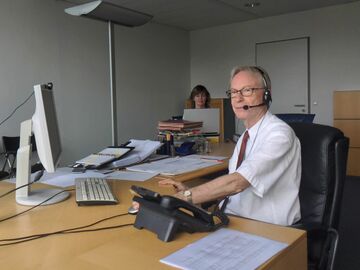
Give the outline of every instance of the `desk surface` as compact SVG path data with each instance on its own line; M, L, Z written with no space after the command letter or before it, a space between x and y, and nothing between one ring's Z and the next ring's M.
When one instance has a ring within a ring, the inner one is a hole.
M50 236L45 238L10 246L0 247L1 269L88 269L170 269L172 268L159 262L160 259L196 240L204 237L208 233L197 233L193 234L181 233L171 242L165 243L157 239L155 234L146 230L139 230L131 226L102 231ZM0 223L0 239L17 237L60 230L89 224L110 216L125 213L131 201L132 196L128 191L132 182L126 181L112 181L113 192L118 196L120 203L114 206L88 206L78 207L75 202L74 191L69 199L58 204L40 207L10 220ZM289 247L263 265L260 269L306 269L306 233L300 230L239 218L231 217L229 228L236 229L288 243ZM29 208L15 203L14 194L1 199L0 210L0 219ZM127 215L107 221L93 227L95 228L132 223L134 222L134 216ZM156 179L141 183L141 185L168 195L174 191L170 188L158 187ZM3 182L0 186L0 195L14 187L15 185ZM36 188L42 187L39 183Z

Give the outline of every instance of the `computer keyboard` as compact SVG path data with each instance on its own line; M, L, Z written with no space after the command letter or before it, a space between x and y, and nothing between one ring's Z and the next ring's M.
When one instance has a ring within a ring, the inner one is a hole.
M80 178L75 180L76 194L76 201L78 205L101 205L116 204L119 202L113 194L106 179L100 178Z

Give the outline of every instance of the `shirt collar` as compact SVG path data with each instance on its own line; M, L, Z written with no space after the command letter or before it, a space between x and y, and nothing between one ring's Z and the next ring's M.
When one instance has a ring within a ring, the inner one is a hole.
M259 119L257 123L247 130L249 134L249 139L251 142L255 138L257 133L258 133L258 130L261 126L264 121L266 122L266 118L267 120L271 115L272 114L268 111L267 111L262 118Z

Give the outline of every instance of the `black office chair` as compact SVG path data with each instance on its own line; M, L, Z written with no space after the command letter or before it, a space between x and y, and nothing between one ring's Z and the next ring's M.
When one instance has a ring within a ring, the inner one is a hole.
M1 153L0 156L1 159L4 159L3 163L4 161L4 163L0 172L0 180L6 179L9 178L9 174L7 170L6 171L7 161L5 155L5 153Z
M340 213L340 208L346 174L346 169L349 141L339 129L332 127L323 125L307 123L289 123L295 132L301 143L302 165L302 171L299 195L302 219L299 223L294 225L294 227L306 229L308 237L308 269L327 270L333 269L338 239L338 229Z
M2 137L4 152L5 150L5 157L8 168L8 172L10 177L11 177L14 171L14 167L16 159L16 154L19 147L20 137L12 137L4 136ZM3 165L6 166L6 164Z
M283 114L276 114L276 116L282 120L287 123L299 122L312 123L315 116L315 114L310 114L292 113L285 113Z
M2 171L5 177L6 172L8 173L7 177L11 177L14 176L15 172L16 171L15 166L17 151L19 147L20 143L20 137L18 136L14 137L4 136L2 138L5 158L5 162L3 166ZM34 135L32 135L31 140L32 148L32 152L36 152L36 146L35 139ZM6 170L7 165L8 169Z

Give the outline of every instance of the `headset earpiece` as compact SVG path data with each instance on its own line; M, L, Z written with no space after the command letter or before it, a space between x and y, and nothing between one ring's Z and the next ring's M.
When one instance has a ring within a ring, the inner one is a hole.
M269 89L266 88L264 92L263 101L266 105L269 108L272 101L271 93Z
M263 103L265 103L268 108L269 108L272 101L271 93L269 88L268 87L269 84L265 75L265 73L263 69L261 67L255 66L256 70L257 69L261 76L263 81L264 87Z

